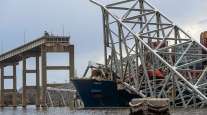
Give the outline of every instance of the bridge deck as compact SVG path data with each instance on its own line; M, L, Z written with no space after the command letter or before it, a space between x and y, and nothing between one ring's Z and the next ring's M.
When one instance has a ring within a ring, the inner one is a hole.
M30 42L23 45L14 49L4 53L0 55L0 61L1 65L3 62L3 64L8 63L13 63L15 61L17 62L21 60L22 56L23 53L30 52L30 51L38 53L41 49L41 45L47 43L69 43L69 39L70 39L69 37L61 36L45 36L47 35L43 36Z

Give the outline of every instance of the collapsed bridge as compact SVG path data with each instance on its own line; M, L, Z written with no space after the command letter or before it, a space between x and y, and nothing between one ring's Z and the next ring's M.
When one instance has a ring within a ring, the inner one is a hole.
M206 105L207 97L207 90L206 92L207 85L206 72L207 68L206 64L207 58L207 53L206 55L207 48L202 44L193 39L193 38L182 29L176 25L169 19L154 7L144 0L120 0L115 2L105 3L98 2L94 0L90 0L101 8L103 16L104 54L105 58L105 65L118 74L120 80L129 86L138 94L143 94L147 97L170 98L171 105L175 107L202 107ZM205 40L207 37L203 36Z

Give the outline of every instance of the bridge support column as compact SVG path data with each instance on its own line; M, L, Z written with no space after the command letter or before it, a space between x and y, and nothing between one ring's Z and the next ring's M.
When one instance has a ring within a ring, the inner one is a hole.
M36 56L36 106L39 107L40 105L40 78L39 75L40 77L39 68L39 56Z
M46 69L47 61L46 57L47 59L46 52L44 49L41 51L41 65L42 63L41 67L42 65L41 71L42 69L41 73L42 71L41 76L42 81L41 79L42 85L41 100L41 106L44 107L46 106L46 95L47 81L47 72Z
M74 79L75 75L74 77L74 70L75 72L74 67L74 45L70 45L69 48L69 68L70 66L69 73L69 79Z
M14 89L12 97L13 108L14 107L18 106L17 105L17 86L16 81L17 83L16 78L16 64L13 64L13 91Z
M22 92L22 106L25 107L26 107L26 57L23 57L22 63L23 61L22 66L23 64L23 73L22 71L23 77L23 83L22 81L23 85L22 89L23 87Z
M4 105L4 68L2 65L1 70L1 74L0 79L1 83L0 94L0 106L3 107Z

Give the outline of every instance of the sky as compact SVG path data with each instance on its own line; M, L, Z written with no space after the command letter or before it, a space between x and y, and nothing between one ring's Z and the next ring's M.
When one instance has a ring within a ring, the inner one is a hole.
M42 36L45 30L56 35L67 35L71 37L71 41L75 46L75 62L76 72L78 76L82 76L83 73L89 61L98 62L103 63L103 48L102 17L100 8L87 0L0 0L0 52L2 53L14 48L39 37ZM207 30L207 0L146 0L154 6L179 26L192 35L195 39L199 40L199 34L203 31ZM50 72L48 75L50 82L62 82L67 80L67 72ZM49 62L54 65L67 63L67 61L62 61L56 60L57 58L61 60L67 60L67 55L63 54L49 54ZM17 79L18 77L18 87L21 87L22 72L18 72ZM5 86L9 87L11 83L7 81ZM29 81L32 85L34 79L30 79ZM21 70L21 62L18 67L18 70ZM31 58L30 63L33 63ZM8 69L8 74L10 73Z

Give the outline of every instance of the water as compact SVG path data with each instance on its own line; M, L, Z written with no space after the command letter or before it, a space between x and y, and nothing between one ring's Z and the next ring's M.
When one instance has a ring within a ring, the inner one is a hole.
M67 107L51 107L46 110L41 110L43 109L38 110L34 107L27 107L27 109L23 109L22 107L18 107L15 109L8 107L4 107L6 108L0 109L0 115L127 115L129 114L129 110L125 109L119 110L121 109L110 109L112 110L104 109L99 109L97 110L98 109L88 110L71 110Z
M82 110L71 110L68 108L67 107L63 107L59 108L60 107L54 108L49 108L46 110L38 110L34 107L27 107L27 109L24 109L20 107L18 107L15 109L7 107L3 108L5 109L0 109L0 115L127 115L129 114L129 110L125 109L110 109L112 110L106 109L108 110L104 109ZM171 115L207 115L207 108L205 109L181 109L171 110Z
M190 108L186 109L181 109L171 110L172 115L207 115L207 108L203 109L197 109Z

